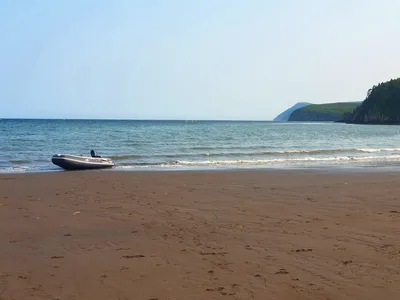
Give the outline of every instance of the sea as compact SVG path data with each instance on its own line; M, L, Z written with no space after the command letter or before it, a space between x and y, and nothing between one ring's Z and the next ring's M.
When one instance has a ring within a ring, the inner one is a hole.
M248 169L260 168L273 169L294 169L345 168L349 169L370 168L400 168L400 126L368 125L352 125L340 123L296 123L252 121L166 121L118 120L54 120L0 119L0 173L15 173L61 171L59 167L52 164L51 157L55 154L89 155L91 149L95 150L97 154L114 160L116 166L113 170L136 171L184 170Z

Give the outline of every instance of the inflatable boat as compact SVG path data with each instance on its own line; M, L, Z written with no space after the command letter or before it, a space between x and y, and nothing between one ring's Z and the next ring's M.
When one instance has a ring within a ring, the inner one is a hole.
M114 165L113 161L109 159L100 157L99 156L93 157L78 156L66 154L57 154L52 157L52 163L66 170L82 170L99 169L112 168Z

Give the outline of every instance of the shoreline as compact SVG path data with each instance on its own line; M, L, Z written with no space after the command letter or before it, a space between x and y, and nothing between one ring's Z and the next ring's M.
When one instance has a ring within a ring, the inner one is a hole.
M292 172L351 172L355 173L360 172L360 173L367 172L396 172L400 170L400 165L396 164L390 165L366 165L359 166L353 165L322 165L310 167L300 166L297 167L293 166L262 166L256 167L252 166L246 167L170 167L152 167L146 168L124 167L118 166L111 169L69 171L61 169L50 169L15 171L4 171L0 170L0 176L10 174L39 174L71 172L111 172L134 173L163 172L161 173L170 172L174 173L177 172L230 172L245 171L250 172L254 171L273 172L287 171Z
M400 218L400 205L398 201L400 172L325 172L241 170L237 171L197 172L108 172L98 171L0 175L0 258L2 265L0 272L1 298L6 299L132 299L256 299L376 299L382 297L389 300L400 298L400 287L396 284L400 279L400 242L397 237Z

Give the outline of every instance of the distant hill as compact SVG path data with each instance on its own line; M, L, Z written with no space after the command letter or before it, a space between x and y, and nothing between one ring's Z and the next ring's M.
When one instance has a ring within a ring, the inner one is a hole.
M298 109L311 104L312 103L300 102L299 102L283 112L276 117L273 121L282 121L284 122L289 120L289 118L293 111L297 110Z
M330 121L334 122L347 120L352 115L354 111L362 102L342 102L340 103L318 104L311 104L298 109L292 112L288 120L289 121Z
M368 91L366 99L362 103L353 113L347 120L348 123L365 124L400 124L400 77L386 82L380 83L376 86L374 86Z

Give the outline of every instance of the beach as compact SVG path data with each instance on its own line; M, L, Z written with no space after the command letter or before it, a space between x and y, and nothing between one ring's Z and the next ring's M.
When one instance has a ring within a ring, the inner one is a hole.
M399 173L393 172L289 171L240 170L234 171L152 172L58 172L27 174L0 174L0 299L94 299L98 300L123 299L153 300L176 299L400 299L400 230Z

